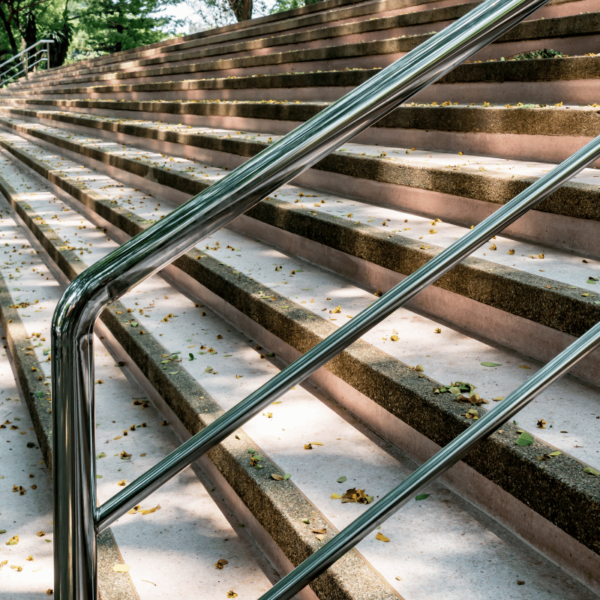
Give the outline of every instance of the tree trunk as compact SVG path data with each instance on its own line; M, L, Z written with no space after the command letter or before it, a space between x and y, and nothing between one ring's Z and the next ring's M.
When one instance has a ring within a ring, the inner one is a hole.
M246 20L252 19L253 0L228 0L230 6L236 17L239 22Z
M17 42L14 36L5 14L1 6L0 8L0 21L3 23L13 55L18 54L18 49Z

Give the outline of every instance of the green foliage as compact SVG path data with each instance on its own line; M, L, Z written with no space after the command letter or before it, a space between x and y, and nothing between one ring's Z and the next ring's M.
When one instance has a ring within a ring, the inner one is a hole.
M531 60L538 59L559 58L564 56L562 52L551 49L542 49L534 51L520 54L514 56L512 60Z
M170 17L160 15L161 11L167 6L177 4L177 0L89 0L85 10L79 21L79 28L86 36L88 49L100 52L112 53L158 42L169 37L169 28L179 26L179 22Z

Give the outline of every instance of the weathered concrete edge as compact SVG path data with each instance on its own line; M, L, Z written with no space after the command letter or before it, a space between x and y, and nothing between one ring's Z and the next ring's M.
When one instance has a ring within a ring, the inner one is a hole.
M590 298L583 298L584 290L543 277L527 273L482 259L468 258L434 284L438 287L573 336L579 337L600 320L600 307ZM348 219L338 218L297 207L293 204L270 197L249 211L247 216L402 274L409 275L442 251L441 247L429 244L425 250L419 242L363 224L358 225ZM43 177L83 202L85 193L58 173L52 171L28 154L4 141L0 141L0 146ZM111 220L119 219L120 227L126 227L126 214L112 208ZM209 186L199 181L197 192ZM175 184L180 191L183 186Z
M34 425L35 434L49 472L52 476L52 420L47 399L50 395L49 388L39 381L42 371L41 367L36 357L26 354L26 348L30 343L24 326L17 309L9 308L14 302L4 279L0 274L0 317L21 389ZM140 600L129 574L115 573L112 569L113 565L123 562L110 528L98 537L98 559L100 595L103 600ZM5 187L0 180L0 191L6 200Z
M428 130L457 133L485 133L496 134L594 137L600 128L600 114L596 107L573 110L550 106L533 108L513 106L472 107L468 106L416 106L402 105L371 127ZM80 108L130 112L144 112L159 115L191 115L201 117L260 119L267 121L281 121L302 122L311 118L327 107L330 103L277 103L217 101L197 102L143 101L77 100L63 100L15 98L0 101L12 107L33 107Z
M290 480L281 482L272 479L271 474L281 472L263 451L241 429L212 450L208 456L251 512L284 552L295 567L336 535L337 531ZM102 313L101 319L122 346L192 435L198 432L222 415L223 411L200 384L180 364L177 378L162 371L161 359L167 350L149 333L129 327L128 312L121 303L115 303ZM397 600L397 595L359 554L352 550L310 586L319 597L335 600ZM65 244L47 224L35 222L36 211L26 208L26 202L15 200L0 177L0 190L64 274L71 280L87 267L73 251L64 249ZM262 459L263 470L258 471L249 466L248 448L259 449ZM321 543L310 533L313 528L327 528L327 535ZM300 521L312 514L310 526Z
M581 503L591 518L600 513L600 486L583 474L583 464L565 455L566 466L550 468L537 460L537 455L552 452L554 448L538 441L534 446L524 449L515 445L516 427L507 424L502 435L496 434L481 447L484 458L467 458L465 462L598 554L600 543L576 522L582 513L573 508ZM441 446L446 444L468 426L469 422L461 416L464 407L432 393L437 382L420 377L412 370L380 351L363 342L358 342L325 367L332 373ZM247 278L197 251L192 251L174 263L177 267L295 349L303 353L334 330L334 326L296 305L289 310L290 300ZM112 208L108 202L74 189L74 197L128 234L133 236L147 226L128 218L125 211ZM560 489L564 490L559 503L548 501ZM536 495L531 496L530 482L535 482ZM574 493L575 497L567 502L563 499ZM277 298L272 303L264 298Z

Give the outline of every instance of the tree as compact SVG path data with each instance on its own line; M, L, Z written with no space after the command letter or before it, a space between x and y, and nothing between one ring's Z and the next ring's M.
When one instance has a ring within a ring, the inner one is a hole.
M28 37L26 35L29 24L29 36L33 30L35 35L35 16L32 17L34 8L49 1L50 0L0 0L0 22L2 23L4 36L8 42L10 48L0 48L2 54L12 53L14 55L19 52L18 36L24 40Z
M87 45L93 50L110 53L116 52L157 42L169 36L167 28L180 25L178 20L158 14L168 5L176 5L179 0L89 0L79 22L79 27L87 35Z

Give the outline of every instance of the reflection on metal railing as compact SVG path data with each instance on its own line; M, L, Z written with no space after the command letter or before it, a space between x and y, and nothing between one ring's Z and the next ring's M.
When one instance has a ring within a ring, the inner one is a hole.
M267 405L309 375L507 226L600 156L600 140L595 140L510 202L299 359L100 507L96 501L93 335L94 323L103 308L270 194L513 27L550 0L488 0L468 13L256 156L79 275L66 290L55 311L52 329L53 445L55 554L55 594L58 600L97 600L96 534L238 428ZM400 487L368 510L360 521L350 526L262 597L266 600L283 600L291 597L361 539L375 525L401 505L407 488ZM455 452L435 462L433 470L417 471L423 479L410 479L417 488L434 478L492 430L507 414L496 409L458 439ZM543 382L544 386L567 369L562 362ZM517 407L544 388L537 388L518 396ZM580 342L572 361L583 356ZM510 398L498 409L514 405Z

